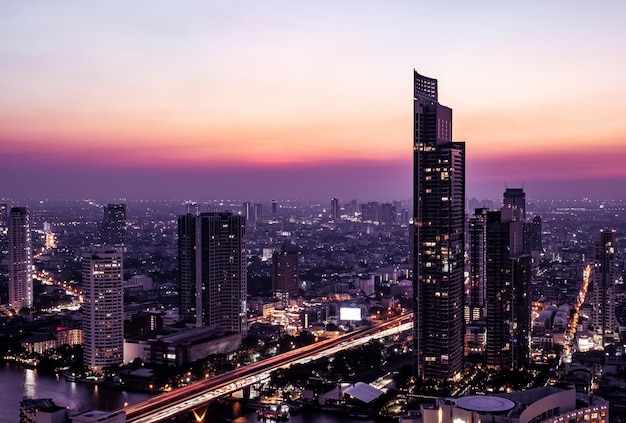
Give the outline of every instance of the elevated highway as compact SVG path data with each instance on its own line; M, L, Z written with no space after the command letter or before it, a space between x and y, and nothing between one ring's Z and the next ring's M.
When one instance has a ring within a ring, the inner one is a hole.
M184 412L191 412L202 407L213 400L262 381L268 379L272 371L299 363L304 363L333 354L346 348L351 348L365 343L373 339L392 335L412 328L412 313L408 313L401 316L377 323L370 327L356 331L281 354L235 370L213 377L192 384L129 406L117 411L125 411L127 416L127 422L140 423L151 423L164 421ZM195 415L198 422L203 421L203 415Z

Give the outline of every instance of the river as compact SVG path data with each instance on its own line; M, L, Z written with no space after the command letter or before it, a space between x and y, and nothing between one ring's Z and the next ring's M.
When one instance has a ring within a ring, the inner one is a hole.
M68 382L63 378L10 364L0 365L0 423L15 423L19 421L20 402L23 397L34 398L52 398L57 405L68 407L72 412L96 409L109 411L122 408L125 403L133 404L148 398L150 394L138 392L129 392L111 388L84 383ZM258 423L256 413L244 410L240 403L235 403L224 405L219 409L212 407L211 416L207 419L209 423L231 420L235 423ZM374 420L353 420L341 415L314 412L306 411L291 416L290 423L340 423L349 422L370 423Z

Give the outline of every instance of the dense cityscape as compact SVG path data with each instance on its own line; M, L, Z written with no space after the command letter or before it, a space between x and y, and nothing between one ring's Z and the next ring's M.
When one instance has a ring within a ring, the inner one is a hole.
M84 386L114 392L105 404L77 403L68 397L36 396L7 405L8 422L93 422L221 421L225 419L310 420L312 415L334 414L337 418L406 422L622 422L626 409L626 360L624 356L626 312L624 283L626 203L618 200L537 200L523 187L503 187L502 199L466 198L465 143L452 140L452 111L438 102L437 80L414 73L414 173L412 198L386 202L331 198L321 202L283 199L156 201L35 200L17 203L6 197L0 207L0 355L5 373L24 372L37 380L50 376L58 386ZM141 394L128 401L128 391Z

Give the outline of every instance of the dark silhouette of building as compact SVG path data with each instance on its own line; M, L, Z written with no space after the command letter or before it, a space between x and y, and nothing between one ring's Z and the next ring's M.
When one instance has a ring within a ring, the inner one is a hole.
M250 222L253 221L253 214L251 204L250 202L244 202L242 205L242 213L246 220L246 222Z
M464 362L464 255L465 201L465 142L452 142L452 110L438 103L437 80L414 73L414 227L414 355L416 376L423 379L447 380L460 376Z
M477 208L468 223L469 253L470 272L469 273L469 286L467 300L467 322L472 322L485 318L486 274L486 236L487 208Z
M542 236L542 221L541 216L535 215L532 220L530 232L530 243L531 251L543 251Z
M272 281L272 289L275 294L285 305L289 304L289 300L298 296L298 268L299 254L295 247L286 245L282 245L280 251L275 251L272 256L272 267L271 271Z
M3 255L8 254L8 208L7 204L0 203L0 257Z
M9 214L8 223L8 231L9 287L9 305L18 312L22 307L33 308L33 285L32 262L32 243L30 229L30 215L26 207L12 207Z
M258 222L259 221L262 219L263 215L263 207L261 203L256 203L255 202L253 211L254 215L254 220Z
M108 204L104 208L104 214L101 226L101 244L112 246L125 244L126 224L126 204Z
M396 207L390 203L382 203L379 208L379 222L382 224L395 224L397 215Z
M361 205L361 220L364 222L379 222L379 202L369 202Z
M512 208L517 209L519 214L518 220L525 221L526 203L525 197L525 193L522 188L506 188L506 189L503 195L503 206L512 206Z
M615 230L605 229L600 231L600 239L596 242L595 251L595 257L593 270L591 295L593 308L592 319L594 330L594 340L601 348L607 344L615 342L615 337L620 333L615 331L618 327L615 314L615 284L618 277L618 270L615 259Z
M189 212L185 215L178 216L178 255L177 259L178 265L179 289L180 296L179 309L179 315L181 319L187 322L196 322L197 307L196 300L198 292L196 290L196 227L197 213L191 213Z
M330 214L330 218L335 221L339 220L340 213L339 200L336 198L332 198L331 201Z
M491 211L487 213L486 239L487 243L486 266L486 293L487 297L486 312L487 328L486 357L487 365L498 369L505 368L511 369L520 368L529 363L530 355L531 305L530 297L531 267L531 255L524 253L524 223L514 218L515 207L504 207L499 211Z
M272 200L271 203L272 215L275 216L277 215L277 208L278 208L277 204L277 200Z
M179 257L179 269L181 288L181 314L186 320L195 322L196 326L216 326L228 332L246 333L247 329L246 305L247 301L247 259L245 249L245 218L229 212L213 212L196 215L189 214L179 217Z

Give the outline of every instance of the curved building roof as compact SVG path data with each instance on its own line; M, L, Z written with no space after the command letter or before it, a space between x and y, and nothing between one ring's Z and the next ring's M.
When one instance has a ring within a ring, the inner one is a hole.
M514 402L506 398L495 396L488 396L476 395L474 396L470 396L462 397L456 400L456 406L471 411L496 413L510 410L515 406Z

